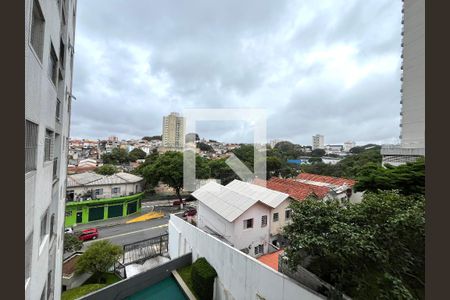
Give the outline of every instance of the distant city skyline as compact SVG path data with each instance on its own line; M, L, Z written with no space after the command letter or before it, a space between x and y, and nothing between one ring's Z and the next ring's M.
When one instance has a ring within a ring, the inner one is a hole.
M137 0L131 5L126 1L79 1L78 6L73 93L77 100L73 101L71 136L98 137L116 135L125 138L135 138L147 135L160 135L162 117L173 111L183 113L183 108L231 108L246 107L268 109L267 139L286 139L299 144L309 144L312 135L318 132L324 135L330 144L341 143L351 139L359 143L394 143L399 141L401 56L401 1L378 0L368 1L263 1L225 1L211 5L203 1L193 1L188 3L160 2ZM198 134L224 141L251 142L251 130L243 123L198 125Z

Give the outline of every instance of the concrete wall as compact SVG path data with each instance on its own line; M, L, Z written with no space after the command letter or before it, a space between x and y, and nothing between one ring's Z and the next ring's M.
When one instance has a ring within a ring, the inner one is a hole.
M243 253L237 249L228 245L216 238L195 227L172 214L169 223L169 253L172 259L192 251L192 260L194 261L200 257L205 257L208 262L213 266L217 273L214 299L261 299L272 300L311 299L325 299L315 292L297 283L293 280L263 264L250 256ZM258 296L262 298L255 298Z
M72 70L73 52L69 49L68 44L74 45L74 40L76 0L66 0L66 25L62 25L61 18L61 9L58 5L58 1L50 0L37 0L42 11L45 21L44 29L42 59L38 57L31 44L31 28L32 24L33 0L25 0L25 38L24 42L25 54L25 119L38 124L38 144L36 157L37 161L36 170L25 173L25 239L32 237L30 278L25 284L25 299L40 299L42 293L49 287L51 291L50 296L59 300L61 293L62 261L63 244L64 206L68 144L66 140L69 135L70 119L70 112L69 108L71 99L66 95L72 91ZM53 160L44 162L44 142L46 128L60 136L54 141L53 155L58 158L57 171L57 180L53 179ZM51 44L54 48L59 62L59 67L63 68L64 78L55 85L48 76L48 72ZM53 228L54 236L46 234L41 241L40 236L41 218L47 210L49 211L47 223L49 229L51 216L55 213L55 220ZM65 44L65 61L63 66L60 57L60 44L61 38ZM61 101L60 112L60 120L56 119L57 98Z

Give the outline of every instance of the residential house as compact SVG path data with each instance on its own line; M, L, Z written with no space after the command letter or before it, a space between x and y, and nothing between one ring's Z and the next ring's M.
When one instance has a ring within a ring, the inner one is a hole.
M126 196L142 192L143 190L144 178L131 174L122 172L107 176L98 174L91 172L71 175L67 176L67 201L80 201L92 199L112 198Z
M288 199L289 195L245 182L235 180L226 186L213 182L209 182L191 194L198 200L198 216L197 220L198 227L211 234L220 238L233 246L254 257L267 253L269 248L269 244L274 235L278 234L279 226L275 223L279 222L279 217L282 208L278 208L281 204L283 208L288 206L284 202Z
M356 181L352 179L340 178L333 177L313 174L307 173L301 173L296 177L296 181L311 185L325 187L329 188L330 192L329 197L340 200L347 199L353 203L357 203L361 201L363 193L361 192L355 192L354 187Z

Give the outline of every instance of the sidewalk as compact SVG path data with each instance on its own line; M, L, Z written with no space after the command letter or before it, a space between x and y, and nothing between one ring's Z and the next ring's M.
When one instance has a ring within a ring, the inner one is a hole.
M73 225L73 230L75 231L79 231L94 227L98 229L102 228L109 227L126 224L126 222L143 215L148 213L148 211L141 211L141 212L130 215L126 217L119 217L111 219L95 221L84 224Z

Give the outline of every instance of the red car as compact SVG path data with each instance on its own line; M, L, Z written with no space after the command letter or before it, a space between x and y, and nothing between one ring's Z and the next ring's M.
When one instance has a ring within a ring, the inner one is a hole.
M197 214L197 210L195 208L191 208L191 209L186 210L183 215L185 217L189 216L193 216Z
M91 240L95 240L98 236L98 230L95 228L92 228L84 230L78 235L78 239L82 241Z

